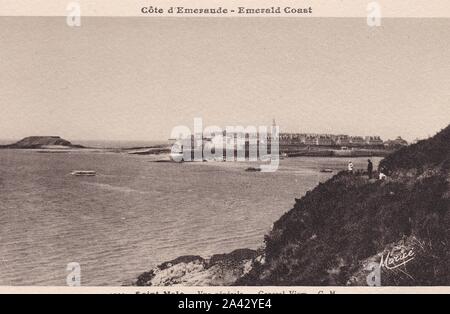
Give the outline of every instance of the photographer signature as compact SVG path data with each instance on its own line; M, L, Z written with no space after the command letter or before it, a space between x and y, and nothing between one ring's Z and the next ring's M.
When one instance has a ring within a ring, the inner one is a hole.
M403 249L399 251L397 248L396 250L389 251L386 256L382 255L380 263L380 268L385 268L389 270L393 270L404 265L415 259L415 253L413 249L407 250Z

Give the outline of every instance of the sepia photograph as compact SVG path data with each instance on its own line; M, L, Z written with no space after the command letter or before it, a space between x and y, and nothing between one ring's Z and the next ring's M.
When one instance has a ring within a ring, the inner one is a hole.
M147 17L152 11L148 4L140 17L81 16L81 21L63 16L0 16L0 287L272 287L450 287L450 41L450 19L440 18L387 18L371 23L365 18L273 17ZM314 13L314 7L296 7L301 16ZM260 13L275 14L278 8L267 7Z

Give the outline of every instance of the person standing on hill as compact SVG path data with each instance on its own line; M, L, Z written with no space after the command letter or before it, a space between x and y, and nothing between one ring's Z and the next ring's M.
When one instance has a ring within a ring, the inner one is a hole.
M373 164L371 160L369 158L368 162L368 166L367 168L369 179L372 179L373 173Z

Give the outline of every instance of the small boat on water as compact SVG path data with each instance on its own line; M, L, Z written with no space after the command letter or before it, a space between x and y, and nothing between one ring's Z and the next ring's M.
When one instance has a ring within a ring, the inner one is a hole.
M334 171L334 170L326 168L327 169L323 169L319 171L322 173L333 173Z
M72 170L71 175L76 176L96 176L96 172L94 171L73 171Z
M250 167L245 170L247 172L261 172L261 168Z

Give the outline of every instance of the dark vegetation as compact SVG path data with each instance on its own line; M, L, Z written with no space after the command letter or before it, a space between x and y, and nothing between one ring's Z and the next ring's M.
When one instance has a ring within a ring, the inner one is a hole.
M236 285L347 285L353 276L361 269L363 261L382 252L390 245L415 238L421 247L414 261L402 267L401 273L385 272L382 285L450 285L450 261L449 257L450 221L449 207L450 195L449 185L450 145L450 126L434 137L402 149L385 158L380 167L386 169L389 175L387 180L371 180L361 173L353 174L341 172L325 183L321 184L295 203L294 208L280 218L274 225L273 230L265 237L265 263L256 263L252 271L236 282Z
M429 139L420 141L417 143L403 148L395 153L388 156L382 161L380 166L384 167L393 173L397 171L412 170L422 173L428 169L441 165L445 167L445 171L449 169L450 143L450 126L433 137Z

